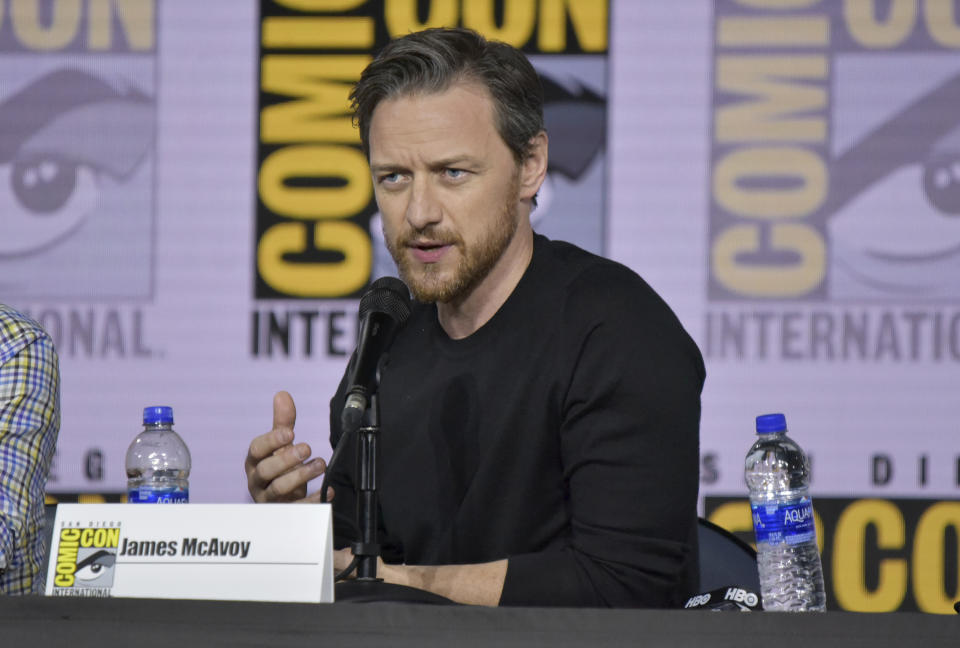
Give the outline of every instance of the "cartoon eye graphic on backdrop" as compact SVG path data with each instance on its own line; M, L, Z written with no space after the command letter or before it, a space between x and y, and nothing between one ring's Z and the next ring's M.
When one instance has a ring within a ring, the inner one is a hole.
M60 70L40 78L0 104L0 230L0 256L26 254L55 243L71 233L93 212L102 194L110 185L127 177L139 166L152 146L152 103L137 92L120 93L96 76L75 70Z
M0 212L2 216L4 236L0 240L0 255L28 253L58 240L75 229L96 203L99 191L96 171L86 165L51 155L37 156L0 166Z
M925 161L923 181L924 189L930 203L946 216L960 217L960 150L948 152L938 152Z
M606 98L579 83L570 82L564 83L541 71L539 75L544 94L544 118L546 130L550 135L550 153L547 176L537 196L538 206L532 213L531 217L535 223L542 221L549 213L556 185L581 182L606 146Z
M75 572L76 579L84 581L92 581L102 576L115 565L116 559L116 555L112 552L104 550L100 550L89 556L79 563Z
M833 186L828 210L829 220L832 289L835 294L908 296L912 298L952 298L960 295L957 272L960 267L960 126L954 98L960 90L960 75L956 75L866 134L835 161L831 179Z
M32 159L18 160L12 166L10 183L18 202L26 209L37 214L51 213L61 209L76 192L78 181L78 174L84 171L79 165L71 161L50 156L36 156Z

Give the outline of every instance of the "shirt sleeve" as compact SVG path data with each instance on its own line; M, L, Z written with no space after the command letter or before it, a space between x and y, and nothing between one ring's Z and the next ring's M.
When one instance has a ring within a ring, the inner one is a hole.
M39 593L43 584L42 565L46 539L41 532L44 515L45 487L60 424L58 359L51 340L43 331L22 326L16 327L16 334L12 335L10 326L5 327L0 354L0 561L6 564L6 572L0 580L0 593Z
M624 287L615 279L589 283L590 296L574 289L562 316L574 324L561 352L570 354L571 377L564 400L560 436L563 467L569 490L570 537L564 548L510 557L500 605L534 605L648 607L675 607L697 587L696 508L698 486L700 394L705 376L701 354L671 311L643 281L633 276Z

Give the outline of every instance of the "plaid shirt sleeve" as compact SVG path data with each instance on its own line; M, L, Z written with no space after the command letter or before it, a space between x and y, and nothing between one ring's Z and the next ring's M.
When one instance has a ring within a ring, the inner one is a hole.
M60 425L58 359L51 340L39 325L0 303L0 565L4 570L0 578L0 594L42 593L45 577L41 570L47 540L43 530L45 487Z

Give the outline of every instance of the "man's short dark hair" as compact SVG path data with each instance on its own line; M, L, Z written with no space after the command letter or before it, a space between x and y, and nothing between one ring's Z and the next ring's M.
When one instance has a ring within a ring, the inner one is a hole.
M475 81L487 88L493 100L496 129L518 162L524 161L529 151L531 139L544 129L543 112L543 90L537 73L522 52L502 42L488 40L473 30L462 28L438 28L412 33L390 42L365 69L350 95L355 122L359 128L363 149L368 158L370 122L375 109L382 100L421 92L430 93L442 92L456 82Z

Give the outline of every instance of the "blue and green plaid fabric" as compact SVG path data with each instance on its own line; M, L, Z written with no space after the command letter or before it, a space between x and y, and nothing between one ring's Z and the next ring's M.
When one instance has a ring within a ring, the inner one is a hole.
M47 539L43 531L45 487L57 439L60 421L58 360L52 341L39 325L0 303L0 565L4 570L0 578L0 594L42 593L45 577L41 572Z

